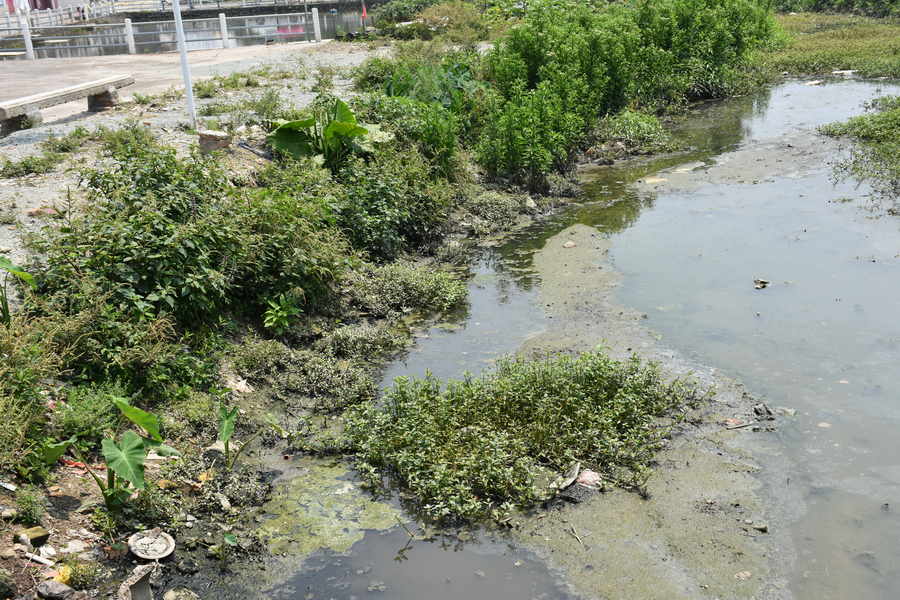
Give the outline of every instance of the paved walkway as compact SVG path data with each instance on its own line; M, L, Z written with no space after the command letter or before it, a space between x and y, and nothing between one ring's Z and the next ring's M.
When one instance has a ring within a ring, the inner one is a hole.
M154 95L173 85L183 88L184 84L179 53L160 54L121 55L79 58L4 61L0 62L0 102L46 92L113 75L133 75L135 84L120 90L120 99L129 100L135 92ZM304 41L285 44L250 46L226 49L202 50L187 52L192 81L217 73L226 74L235 70L247 70L258 64L299 53L310 52L331 42L309 43ZM86 111L86 99L41 110L45 123Z

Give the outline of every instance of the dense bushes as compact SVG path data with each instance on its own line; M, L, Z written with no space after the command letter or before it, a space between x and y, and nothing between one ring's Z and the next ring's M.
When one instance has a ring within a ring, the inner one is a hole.
M504 99L492 107L478 152L479 162L492 174L523 177L534 183L550 169L564 170L571 165L571 151L599 116L622 108L635 100L653 108L697 98L721 96L740 88L752 52L770 41L777 29L768 0L673 0L655 1L645 0L629 8L615 3L592 9L577 3L562 5L547 3L531 6L526 20L512 29L506 39L487 56L488 75Z
M47 259L41 279L46 293L69 294L76 281L92 280L113 293L112 304L143 319L170 314L181 324L215 321L223 307L246 306L252 313L268 299L290 292L297 296L298 290L311 303L342 267L348 249L339 231L316 226L328 217L323 204L295 202L292 197L263 190L236 194L227 188L225 175L214 160L196 156L180 161L171 149L147 151L133 148L105 171L87 171L85 178L96 199L85 217L73 217L57 231L47 230L34 246Z
M374 259L393 259L408 247L423 243L436 235L449 202L449 191L444 180L429 180L429 166L416 151L378 151L368 162L358 159L349 162L340 175L346 193L338 208L340 224L356 248L367 251Z

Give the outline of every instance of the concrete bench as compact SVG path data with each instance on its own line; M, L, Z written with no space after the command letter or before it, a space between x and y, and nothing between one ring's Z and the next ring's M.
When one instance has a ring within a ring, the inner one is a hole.
M57 90L0 103L0 136L21 129L42 125L41 109L86 97L88 98L88 111L95 112L109 110L118 104L117 89L134 83L133 76L114 76L91 81Z

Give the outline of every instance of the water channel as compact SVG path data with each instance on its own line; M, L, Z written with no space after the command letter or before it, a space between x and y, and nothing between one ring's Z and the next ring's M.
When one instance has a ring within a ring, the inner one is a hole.
M758 472L761 481L779 477L801 501L779 519L788 524L788 554L795 557L784 593L797 598L891 598L900 583L900 524L895 516L900 507L900 372L897 367L900 350L900 223L860 185L833 182L830 164L838 145L816 134L816 126L861 114L863 101L900 90L894 83L839 80L815 86L788 80L756 95L696 106L678 131L692 150L587 171L587 196L574 205L474 251L468 313L448 322L422 328L411 353L389 367L383 385L400 375L434 373L443 379L479 371L549 327L554 314L537 304L542 277L532 266L532 256L552 236L576 223L593 227L611 242L610 265L624 274L617 301L643 314L663 345L731 375L771 405L795 408L796 417L781 420L767 441L788 466L786 472ZM307 548L280 547L277 553L288 557L266 579L279 581L267 598L360 598L383 587L390 598L559 598L579 596L525 547L493 529L415 530L415 541L396 522L395 514L416 529L415 510L402 492L388 488L372 497L341 464L326 481L342 499L339 504L295 496L310 485L310 465L298 461L280 478L281 502L317 507L319 524L308 523L309 532L333 522L338 529ZM772 282L765 290L754 287L757 277ZM624 587L622 597L645 597ZM263 525L277 532L285 524Z

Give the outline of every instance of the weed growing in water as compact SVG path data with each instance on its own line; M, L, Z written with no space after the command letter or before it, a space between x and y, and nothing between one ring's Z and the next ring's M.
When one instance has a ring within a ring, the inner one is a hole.
M852 118L842 123L833 123L820 128L820 132L837 137L848 137L858 140L857 144L843 150L841 157L834 163L834 173L838 180L854 178L860 181L868 181L880 193L895 199L900 195L900 96L886 96L867 104L867 108L873 112Z
M636 356L622 363L597 350L575 359L563 357L530 363L512 358L501 359L493 372L459 381L448 381L444 392L437 378L397 378L380 405L367 404L352 408L345 417L347 444L357 452L359 473L373 483L382 469L397 473L431 515L439 519L481 517L514 505L527 505L543 496L539 481L542 468L562 472L574 461L615 478L616 484L642 486L650 475L649 463L661 440L682 417L675 409L693 397L683 381L664 382L653 362L645 364ZM659 418L675 414L663 424Z
M400 332L389 323L380 322L375 325L364 323L344 326L337 329L328 334L326 341L333 350L336 356L348 358L360 358L368 360L372 360L386 353L403 348L409 336Z
M494 192L485 192L468 201L465 208L473 215L472 224L473 233L477 237L488 235L494 232L509 229L517 222L520 206L519 200L515 197Z
M466 283L453 279L449 274L436 272L404 262L399 261L382 266L366 266L357 271L350 273L344 281L346 289L353 301L366 311L375 316L386 316L393 312L409 312L415 309L438 310L447 310L462 303L466 296Z

